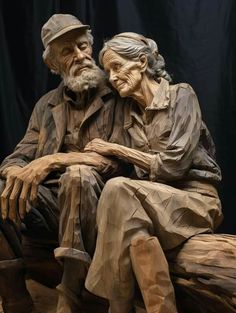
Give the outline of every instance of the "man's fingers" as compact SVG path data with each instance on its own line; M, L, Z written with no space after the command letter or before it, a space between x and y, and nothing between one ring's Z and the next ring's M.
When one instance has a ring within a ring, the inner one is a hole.
M19 214L21 219L23 219L26 213L26 203L29 196L29 194L30 184L28 183L24 183L23 185L19 199Z
M8 178L6 182L6 186L1 195L1 204L2 218L5 219L8 217L9 202L9 198L13 188L14 184L14 178Z
M2 218L3 220L7 219L8 215L8 198L7 196L3 196L2 194L1 199L1 210Z
M14 183L14 186L11 193L9 200L9 219L10 219L15 222L17 222L18 216L17 208L18 202L18 198L21 191L22 185L22 181L18 179L16 179Z
M38 184L34 184L36 183L32 184L30 196L30 203L34 206L36 206L37 199L38 189Z

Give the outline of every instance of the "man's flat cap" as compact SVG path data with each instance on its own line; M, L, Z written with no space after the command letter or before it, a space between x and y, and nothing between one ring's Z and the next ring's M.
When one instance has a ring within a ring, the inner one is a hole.
M48 44L57 38L70 31L76 29L83 29L85 30L90 28L89 25L85 25L74 16L69 14L53 14L49 19L43 26L42 28L41 35L42 41L45 48L49 45Z

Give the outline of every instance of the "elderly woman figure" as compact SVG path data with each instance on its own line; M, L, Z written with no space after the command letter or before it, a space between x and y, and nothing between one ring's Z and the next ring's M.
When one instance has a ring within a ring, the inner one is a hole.
M105 43L100 55L100 62L109 76L110 82L122 97L130 97L135 100L124 108L124 127L130 137L130 147L123 146L118 143L108 143L96 138L86 146L86 150L92 150L104 155L114 156L134 165L134 173L131 178L117 177L107 182L101 196L97 212L98 234L96 250L87 278L86 285L91 292L110 300L110 313L124 313L133 312L133 302L135 286L135 275L142 294L147 312L173 313L177 312L173 290L164 253L168 256L169 252L181 246L188 238L201 233L213 232L222 220L221 206L215 186L221 178L220 170L214 158L214 145L208 130L202 120L197 98L192 88L186 83L170 85L170 77L164 68L164 59L158 52L156 42L136 33L121 33Z

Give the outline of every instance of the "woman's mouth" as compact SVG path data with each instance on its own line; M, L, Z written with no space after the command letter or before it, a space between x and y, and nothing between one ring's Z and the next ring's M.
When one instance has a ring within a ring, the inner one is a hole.
M119 82L121 83L116 83L115 86L116 89L121 89L124 85L126 83L123 82Z

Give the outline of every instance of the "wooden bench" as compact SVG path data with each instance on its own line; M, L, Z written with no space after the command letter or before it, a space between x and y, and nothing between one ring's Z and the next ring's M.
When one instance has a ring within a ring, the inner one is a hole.
M236 313L236 236L223 234L203 234L194 236L185 243L178 252L168 256L171 275L175 287L178 309L178 313ZM31 277L48 286L54 287L56 283L60 280L61 270L56 264L52 254L48 260L40 261L32 258L27 261L29 272ZM108 303L103 299L96 297L84 290L83 294L85 313L106 313L108 309ZM144 313L146 312L140 296L136 303L136 313Z

